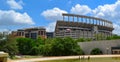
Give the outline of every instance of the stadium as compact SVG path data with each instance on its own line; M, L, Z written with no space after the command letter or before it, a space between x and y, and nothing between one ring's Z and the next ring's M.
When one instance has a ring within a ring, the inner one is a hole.
M110 22L110 21L95 17L81 15L71 14L62 14L63 18L63 20L59 20L56 22L55 33L55 37L59 37L63 38L66 37L70 37L75 39L80 38L90 38L94 40L95 39L97 39L97 37L102 36L99 38L104 37L101 39L106 39L104 38L112 36L112 31L114 30L112 22Z

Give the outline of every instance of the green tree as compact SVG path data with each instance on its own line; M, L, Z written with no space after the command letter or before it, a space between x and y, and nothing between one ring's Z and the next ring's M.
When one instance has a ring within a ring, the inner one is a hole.
M17 38L17 40L15 40L19 43L17 43L20 54L26 55L30 54L30 52L32 48L33 46L34 48L34 44L35 45L33 40L29 38Z
M36 46L33 46L31 49L29 54L32 55L40 55L41 51L40 53L40 48Z
M106 35L102 33L99 33L94 35L94 40L105 40L107 38Z
M51 48L51 44L45 44L45 45L41 47L41 55L46 56L52 56L54 53L50 50L53 50Z
M0 51L5 51L3 52L9 53L10 57L12 58L18 53L18 49L16 43L17 45L17 43L12 35L8 35L7 34L6 39L2 40L0 40Z
M83 38L79 38L75 41L78 42L85 42L85 39Z
M56 56L60 56L73 55L82 54L83 53L79 46L78 47L77 42L75 42L72 38L68 37L63 38L65 39L59 38L54 38L51 44L52 45L48 45L52 48L49 48L50 51L48 52L52 54L49 55Z
M40 37L35 40L34 41L35 45L39 46L40 45L44 45L45 43L45 39L44 39Z
M113 35L108 37L105 39L108 40L120 39L120 36L116 35Z
M91 52L92 55L96 55L103 54L101 50L98 48L94 48Z
M114 35L113 34L112 39L120 39L120 36L116 35Z
M59 56L72 55L83 54L83 52L77 44L77 42L72 39L73 38L68 37L64 38L59 38L47 39L43 39L45 40L38 38L40 39L34 40L26 38L19 38L17 39L18 45L17 43L20 53L24 55L28 54L29 55L37 55L52 56Z

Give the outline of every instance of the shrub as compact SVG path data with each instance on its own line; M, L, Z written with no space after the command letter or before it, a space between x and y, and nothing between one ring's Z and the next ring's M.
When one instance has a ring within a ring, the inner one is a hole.
M63 38L54 38L52 42L51 41L51 45L45 45L47 46L43 48L46 50L42 52L45 53L43 55L47 56L45 55L50 56L63 56L72 55L76 55L83 54L83 52L77 44L77 42L75 42L72 38L68 37L64 37L66 38L61 39ZM49 48L48 49L48 47L49 47ZM49 55L49 53L50 53L50 54Z
M79 38L75 41L78 42L85 42L85 39L83 38Z
M94 48L91 52L92 55L97 55L102 54L102 51L98 48Z

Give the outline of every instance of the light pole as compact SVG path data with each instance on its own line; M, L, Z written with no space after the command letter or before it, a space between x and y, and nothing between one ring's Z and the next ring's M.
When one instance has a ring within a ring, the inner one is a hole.
M107 46L106 51L107 49L107 54L109 54L109 48Z

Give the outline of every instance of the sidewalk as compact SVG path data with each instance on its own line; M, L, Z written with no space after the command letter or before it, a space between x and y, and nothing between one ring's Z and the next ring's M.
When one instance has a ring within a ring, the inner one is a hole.
M13 60L8 60L8 62L30 62L43 61L52 60L56 60L69 59L74 59L87 58L95 58L108 57L120 57L120 55L82 55L78 56L67 56L53 57L49 57L35 58L27 59Z

